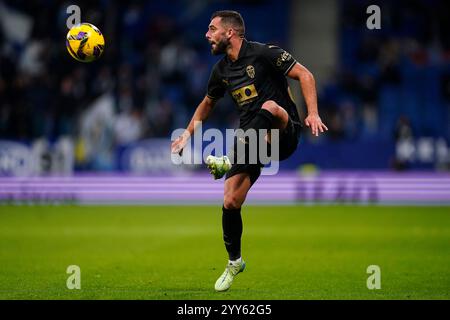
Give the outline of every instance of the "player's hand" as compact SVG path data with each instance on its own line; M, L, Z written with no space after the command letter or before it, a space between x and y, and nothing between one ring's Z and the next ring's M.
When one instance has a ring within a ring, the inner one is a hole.
M172 142L171 148L171 152L175 154L179 154L181 157L183 149L186 145L190 136L191 135L187 132L185 132Z
M328 129L323 123L318 114L309 114L305 120L305 122L306 126L310 127L313 135L318 136L320 131L321 134L322 133L325 131L329 130Z

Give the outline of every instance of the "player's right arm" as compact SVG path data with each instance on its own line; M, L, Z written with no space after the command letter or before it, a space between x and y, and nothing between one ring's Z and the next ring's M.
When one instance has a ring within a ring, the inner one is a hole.
M200 103L197 108L192 118L184 132L172 143L171 148L171 153L180 153L183 149L187 143L190 137L192 136L199 125L208 118L214 106L216 101L207 95Z
M217 64L213 68L208 83L207 90L207 94L198 106L188 126L185 130L172 144L171 149L172 153L177 153L181 155L183 149L187 143L190 137L192 136L199 125L208 118L216 102L221 98L222 98L225 92L225 88L222 82L220 74L219 75Z

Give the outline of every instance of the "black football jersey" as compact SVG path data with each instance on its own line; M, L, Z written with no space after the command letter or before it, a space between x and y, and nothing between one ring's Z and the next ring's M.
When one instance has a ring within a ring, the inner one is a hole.
M295 64L296 60L286 51L276 46L248 41L244 39L237 60L233 62L226 55L219 61L215 65L212 70L208 84L207 95L212 99L216 100L224 96L225 92L228 91L235 103L239 111L240 119L240 127L245 128L255 115L258 110L260 110L263 103L269 100L273 100L287 111L292 121L300 124L298 112L290 91L286 77L287 74Z

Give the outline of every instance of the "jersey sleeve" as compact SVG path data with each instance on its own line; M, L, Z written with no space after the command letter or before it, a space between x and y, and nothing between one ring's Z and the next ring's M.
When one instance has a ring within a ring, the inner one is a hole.
M223 97L225 93L226 90L222 82L217 69L217 64L213 69L210 76L207 87L207 96L213 100L217 100Z
M262 54L264 57L275 70L285 75L290 71L297 61L293 58L291 54L277 46L273 45L265 45L262 51Z

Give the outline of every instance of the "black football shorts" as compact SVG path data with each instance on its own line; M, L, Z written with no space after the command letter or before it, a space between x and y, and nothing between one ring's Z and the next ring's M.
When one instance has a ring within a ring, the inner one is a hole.
M297 148L299 142L302 126L298 123L294 123L289 116L288 125L284 130L280 132L279 161L284 160L288 158L294 153ZM264 165L260 163L253 164L243 163L236 163L236 159L233 159L233 164L230 170L226 173L225 180L239 173L248 173L250 177L251 183L253 185L259 177L262 169ZM240 142L235 141L234 150L236 155L236 144ZM248 151L246 149L246 154Z

